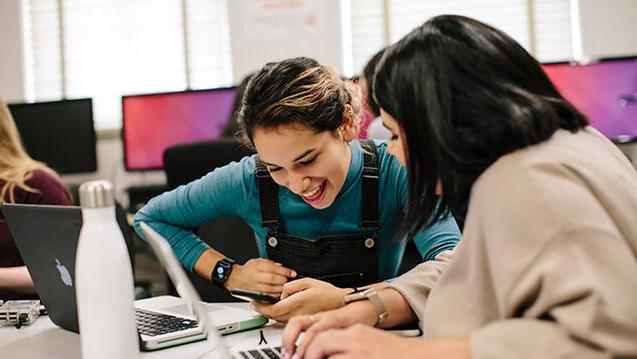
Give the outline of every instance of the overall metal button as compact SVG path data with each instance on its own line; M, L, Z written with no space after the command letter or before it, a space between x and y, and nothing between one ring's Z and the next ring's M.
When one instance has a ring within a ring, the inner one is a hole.
M269 238L268 239L268 244L272 247L276 247L278 243L278 239L277 241L276 237L271 237Z
M375 243L374 239L370 238L367 238L364 243L364 245L368 248L372 248L375 244Z

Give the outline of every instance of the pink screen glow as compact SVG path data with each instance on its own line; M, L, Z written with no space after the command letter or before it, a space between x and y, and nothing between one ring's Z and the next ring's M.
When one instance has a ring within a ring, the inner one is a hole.
M231 113L236 90L232 88L172 93L122 97L123 125L123 138L125 154L125 166L129 170L159 169L163 167L163 153L165 149L173 145L218 138Z
M610 139L617 140L637 139L637 58L632 59L615 59L587 65L555 64L547 64L543 65L544 70L563 96L588 117L591 124Z

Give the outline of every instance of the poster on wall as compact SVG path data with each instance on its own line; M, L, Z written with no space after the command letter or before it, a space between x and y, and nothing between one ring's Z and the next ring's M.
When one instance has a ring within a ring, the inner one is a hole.
M250 41L275 41L298 38L320 38L324 35L327 13L327 8L324 1L310 0L242 0L243 27L244 37Z

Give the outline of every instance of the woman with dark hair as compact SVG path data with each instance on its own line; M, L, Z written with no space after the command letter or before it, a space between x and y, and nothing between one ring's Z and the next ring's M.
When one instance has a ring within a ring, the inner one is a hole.
M359 299L337 310L292 318L284 331L283 344L288 357L390 358L637 358L637 220L637 174L628 159L609 141L587 124L587 119L560 95L534 58L506 34L475 20L458 16L438 16L411 32L388 50L375 74L374 92L380 106L384 124L394 134L388 148L410 172L410 203L404 229L409 234L427 227L434 216L445 212L444 206L431 211L436 201L427 190L441 184L444 202L455 216L464 219L463 240L453 252L421 265L393 281L388 288L351 299ZM371 326L391 327L418 321L426 340L407 340L376 330ZM297 348L293 345L303 329L306 334Z
M435 260L441 253L452 250L459 240L459 230L451 216L440 217L431 228L415 233L410 238L396 237L407 202L407 178L405 170L386 150L386 143L356 142L358 105L344 83L335 72L312 59L300 57L267 64L252 76L242 98L239 123L246 138L259 154L217 169L200 179L151 200L135 217L135 226L144 221L168 239L181 263L188 269L227 289L246 289L282 297L276 305L254 304L261 313L284 322L292 315L342 307L344 295L369 285L382 286L379 282L395 277L407 240L412 237L424 260ZM205 244L192 230L204 223L231 216L239 216L253 228L261 257L239 264ZM289 281L302 276L307 278Z

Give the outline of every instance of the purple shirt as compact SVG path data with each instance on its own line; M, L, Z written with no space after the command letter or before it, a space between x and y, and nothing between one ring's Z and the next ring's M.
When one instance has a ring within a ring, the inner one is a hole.
M30 187L37 190L37 192L29 192L16 187L15 192L15 203L28 204L70 205L72 202L70 194L63 184L58 180L48 173L42 170L35 170L30 178L25 183ZM0 210L0 267L12 267L23 266L24 263L2 214ZM14 293L10 293L0 290L0 298L5 299L10 299L16 297Z

